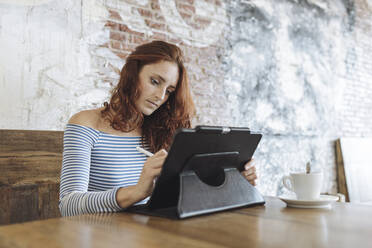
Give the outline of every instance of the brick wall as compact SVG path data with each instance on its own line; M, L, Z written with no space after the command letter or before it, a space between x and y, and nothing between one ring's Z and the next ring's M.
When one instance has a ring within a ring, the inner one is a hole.
M354 2L352 7L353 23L349 35L351 36L345 42L349 43L348 57L345 61L346 67L346 73L340 76L345 80L345 88L337 122L339 123L338 136L364 137L362 136L371 137L372 135L372 62L371 58L372 54L372 47L371 43L372 31L372 4L368 1L359 0Z

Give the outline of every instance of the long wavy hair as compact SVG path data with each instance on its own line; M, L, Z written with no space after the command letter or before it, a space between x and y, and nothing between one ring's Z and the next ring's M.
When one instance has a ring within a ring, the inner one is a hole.
M163 148L168 150L175 132L179 128L187 128L191 127L191 119L195 113L195 107L191 95L186 70L183 63L183 55L181 49L175 45L162 41L152 41L152 42L138 46L127 58L125 63L121 71L120 79L116 87L114 88L109 102L104 102L104 108L101 112L102 117L108 120L113 128L125 132L129 132L141 126L142 134L142 141L148 143L152 151L155 152ZM168 97L167 101L149 116L144 115L135 108L135 101L140 96L141 92L139 85L139 74L142 68L146 65L160 62L167 61L172 62L178 65L179 73L179 77L175 91Z

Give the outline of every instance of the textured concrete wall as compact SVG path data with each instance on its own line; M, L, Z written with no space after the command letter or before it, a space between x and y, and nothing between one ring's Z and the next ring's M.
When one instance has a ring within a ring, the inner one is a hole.
M372 44L372 2L365 0L339 0L333 1L311 0L258 0L252 1L186 0L40 0L36 1L14 0L0 0L0 128L21 129L45 129L62 130L71 115L80 110L99 106L109 97L109 91L118 79L118 74L128 54L137 45L155 39L162 39L179 44L188 58L187 63L193 93L198 110L194 124L247 126L264 133L264 137L255 156L260 176L258 188L265 194L276 195L285 193L279 179L289 172L303 170L306 161L312 161L315 167L326 174L323 191L333 193L337 191L333 142L339 136L372 136Z

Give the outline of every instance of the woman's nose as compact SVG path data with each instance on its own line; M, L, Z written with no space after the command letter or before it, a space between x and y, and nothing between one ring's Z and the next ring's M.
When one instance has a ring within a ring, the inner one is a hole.
M161 100L164 100L166 95L166 90L168 89L164 88L160 88L157 93L157 97Z

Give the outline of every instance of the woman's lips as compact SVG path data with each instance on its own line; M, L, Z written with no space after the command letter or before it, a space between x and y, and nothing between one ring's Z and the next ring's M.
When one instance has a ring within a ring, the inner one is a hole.
M157 104L149 100L146 100L155 107L157 108L159 106Z

